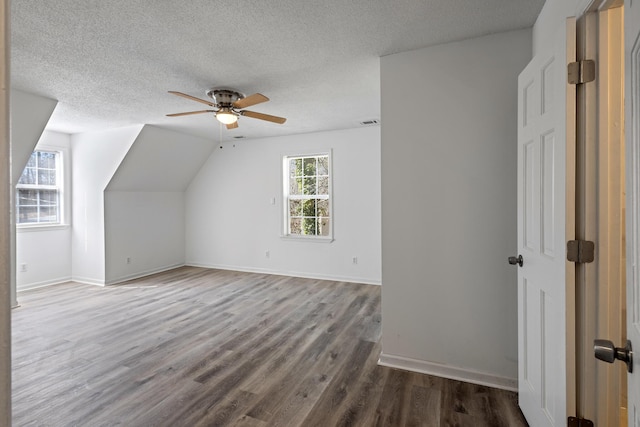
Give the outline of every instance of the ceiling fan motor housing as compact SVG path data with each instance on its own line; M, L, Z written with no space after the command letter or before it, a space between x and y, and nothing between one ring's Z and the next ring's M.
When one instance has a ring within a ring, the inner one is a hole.
M217 104L221 107L231 108L236 101L244 98L246 96L239 92L234 89L228 88L211 88L206 93L210 98L214 99L216 104Z

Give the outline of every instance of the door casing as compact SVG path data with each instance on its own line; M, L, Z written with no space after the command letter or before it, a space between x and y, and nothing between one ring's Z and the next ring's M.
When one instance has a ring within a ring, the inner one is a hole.
M626 372L623 364L611 365L597 362L593 353L593 339L598 338L610 339L619 346L626 339L624 330L625 316L624 179L624 139L623 12L621 0L595 0L578 21L578 60L591 59L596 61L597 73L595 82L579 85L577 91L576 238L593 241L596 245L596 257L594 263L576 264L576 416L594 421L596 425L626 425Z

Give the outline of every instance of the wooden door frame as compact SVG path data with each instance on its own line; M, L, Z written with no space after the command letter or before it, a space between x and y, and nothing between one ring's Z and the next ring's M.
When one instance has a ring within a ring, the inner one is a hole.
M576 362L577 416L592 420L598 425L624 425L626 414L621 414L626 394L626 373L620 364L610 365L596 361L593 354L593 338L611 339L618 345L624 341L625 286L624 225L624 64L622 0L594 0L578 21L578 59L592 59L596 61L596 81L578 86L577 155L576 238L594 241L596 245L596 257L594 263L576 264Z

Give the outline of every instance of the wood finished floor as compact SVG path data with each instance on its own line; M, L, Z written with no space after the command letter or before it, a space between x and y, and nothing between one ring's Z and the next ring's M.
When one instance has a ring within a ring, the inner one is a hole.
M516 393L377 366L380 349L380 288L375 286L185 267L108 288L69 283L18 294L21 307L13 310L13 426L416 426L527 426L517 406Z

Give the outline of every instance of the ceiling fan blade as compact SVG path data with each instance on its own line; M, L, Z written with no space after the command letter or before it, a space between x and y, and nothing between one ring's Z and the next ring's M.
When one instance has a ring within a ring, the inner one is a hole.
M212 107L216 107L216 104L212 102L208 101L183 93L175 91L168 91L169 93L189 99L198 102L203 103Z
M229 124L226 125L226 128L230 130L233 129L238 128L238 123L236 120L236 122Z
M232 104L234 108L240 109L252 106L261 103L269 101L269 98L259 93L256 93L236 101Z
M274 123L283 124L285 123L287 119L282 117L274 116L262 113L255 112L251 111L244 110L239 112L241 115L262 120L269 121Z
M215 113L217 111L213 110L198 110L200 111L195 111L179 113L167 114L166 116L170 117L174 117L181 116L197 114L213 112Z

